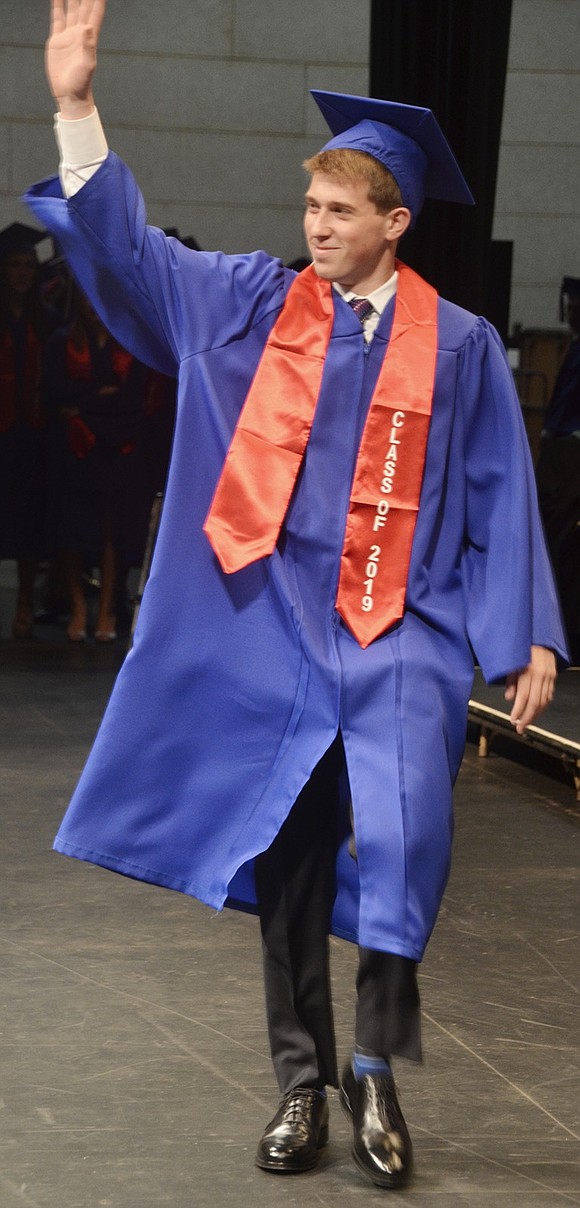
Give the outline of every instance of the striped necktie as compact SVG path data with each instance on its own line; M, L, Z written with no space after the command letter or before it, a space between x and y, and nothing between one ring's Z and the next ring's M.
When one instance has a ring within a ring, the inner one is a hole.
M362 326L364 326L365 321L375 309L372 303L365 297L351 299L348 303L359 319Z

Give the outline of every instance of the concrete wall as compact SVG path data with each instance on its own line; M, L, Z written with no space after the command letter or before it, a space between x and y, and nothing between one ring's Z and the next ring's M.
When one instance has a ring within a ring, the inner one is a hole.
M195 236L203 247L236 251L262 247L288 260L302 253L301 219L304 178L299 165L325 139L325 126L307 92L311 86L367 94L370 0L164 0L161 21L147 0L110 0L102 38L97 97L111 144L131 164L144 191L151 221ZM514 0L511 43L496 208L495 237L514 240L515 252L511 320L526 326L558 327L557 300L561 275L580 275L580 0ZM43 78L42 54L49 0L0 0L0 214L0 226L25 215L17 199L28 183L54 170L55 154L50 125L52 106Z
M367 95L370 0L165 0L159 9L145 0L110 0L102 35L96 96L111 146L131 165L144 192L151 222L163 226L177 226L182 235L194 235L202 247L241 252L261 247L288 260L304 253L301 224L305 177L300 167L302 159L319 148L327 129L307 91L312 86ZM44 81L42 51L48 16L48 0L0 0L0 161L5 166L0 181L0 227L16 219L27 220L17 198L30 182L54 171L56 160L51 125L52 103Z
M514 240L514 263L510 321L528 327L558 327L558 294L563 275L580 276L580 0L514 0L496 206L495 237Z

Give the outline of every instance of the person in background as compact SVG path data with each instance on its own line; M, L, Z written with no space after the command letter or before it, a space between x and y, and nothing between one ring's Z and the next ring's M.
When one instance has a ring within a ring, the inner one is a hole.
M100 581L94 639L101 644L116 640L117 587L129 567L141 565L153 495L143 441L151 372L112 338L84 294L73 286L70 323L54 334L47 347L45 395L51 419L49 447L49 505L51 548L63 568L70 598L70 616L66 633L70 642L83 642L87 635L87 606L84 567L99 566Z
M572 336L570 346L559 371L546 413L536 473L540 506L564 615L573 663L580 664L580 279L567 276L563 279L560 298L560 318L566 317Z
M36 246L48 234L21 223L13 223L0 233L0 559L17 560L18 592L11 633L17 638L29 638L33 631L33 595L37 567L46 550L45 514L46 502L45 427L46 417L42 393L43 367L46 343L58 320L53 310L45 304L41 293Z
M314 92L334 136L308 161L304 229L312 264L298 275L264 252L238 256L191 251L146 223L143 200L127 167L108 148L91 93L104 0L55 0L46 60L50 87L59 107L60 175L29 190L27 204L54 231L103 319L124 345L179 381L177 424L158 540L130 655L123 665L91 755L55 842L58 851L193 895L217 909L227 905L258 913L262 935L268 1033L282 1102L257 1144L256 1164L272 1174L298 1174L315 1166L329 1135L328 1086L337 1086L352 1123L354 1161L367 1178L385 1190L403 1187L412 1172L412 1142L397 1098L392 1061L421 1056L418 967L436 919L450 866L453 785L464 750L474 650L488 681L505 680L513 725L519 733L547 706L566 647L539 517L525 432L504 348L490 324L446 302L397 257L398 242L419 215L424 195L469 204L471 193L430 110L366 98ZM329 932L359 945L353 1049L339 1079L329 980Z

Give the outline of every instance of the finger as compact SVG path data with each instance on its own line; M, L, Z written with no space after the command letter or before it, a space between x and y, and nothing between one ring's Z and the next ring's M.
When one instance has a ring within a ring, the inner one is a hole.
M518 733L521 733L541 715L549 702L549 681L542 677L526 677L527 682L521 687L526 689L520 699L516 699L512 713L512 719Z
M93 10L91 22L96 35L98 36L105 15L106 5L106 0L93 0Z
M546 708L554 696L554 677L549 672L537 679L535 687L536 716L539 716Z
M527 727L533 719L533 713L527 711L527 707L519 711L518 716L512 716L510 719L516 731L520 735L524 733Z
M514 702L509 719L513 721L520 716L521 711L526 703L528 696L528 684L529 676L528 672L521 672L512 676L507 676L507 686L505 692L506 700Z
M554 683L551 677L547 677L541 685L540 694L540 700L538 712L538 715L545 710L553 699L554 695Z
M79 23L91 26L97 35L102 22L106 5L105 0L80 0L79 9Z
M522 713L516 724L516 731L521 734L533 723L534 723L543 711L543 707L539 705L535 705L530 701Z
M51 6L50 35L61 33L65 28L65 17L64 0L52 0Z
M506 678L506 686L504 694L505 701L513 701L516 693L518 677L518 673L509 673Z
M88 24L92 25L93 21L93 6L94 8L93 0L79 0L79 22L86 25Z
M524 728L522 724L522 709L518 709L514 708L510 714L510 721L511 723L518 733L522 733Z
M528 673L524 673L519 676L512 709L510 716L510 721L515 727L520 734L528 723L529 725L530 711L529 707L530 699L531 680Z

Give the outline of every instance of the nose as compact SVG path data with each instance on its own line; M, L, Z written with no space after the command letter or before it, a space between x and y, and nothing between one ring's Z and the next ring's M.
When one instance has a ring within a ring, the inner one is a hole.
M328 217L323 210L318 210L312 217L310 227L310 235L316 238L324 238L328 236L330 232L330 227Z

